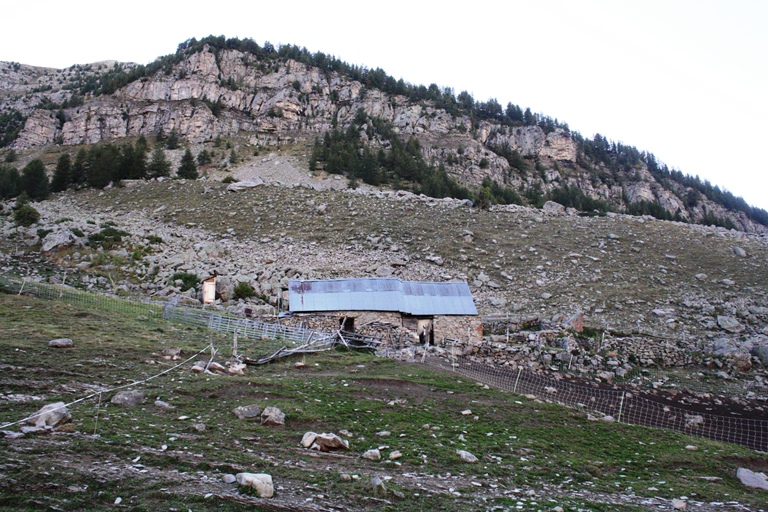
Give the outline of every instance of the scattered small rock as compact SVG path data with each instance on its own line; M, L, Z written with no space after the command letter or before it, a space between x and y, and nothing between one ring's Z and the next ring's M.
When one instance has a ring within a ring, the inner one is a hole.
M240 375L240 376L244 375L244 371L246 367L247 366L243 363L235 363L227 367L227 372L231 375Z
M196 373L202 373L205 371L206 367L206 362L202 361L196 361L192 367L190 369L191 372Z
M176 408L172 405L164 401L160 400L156 400L154 403L155 406L161 409L166 410L172 410Z
M745 327L741 324L740 324L736 318L729 316L721 315L717 315L717 323L720 328L729 332L734 333L739 333L744 331Z
M381 459L381 454L379 449L372 449L367 451L361 456L364 458L370 460L376 461Z
M464 450L457 450L456 452L459 456L462 461L469 463L474 463L478 462L478 458L476 456L469 452Z
M128 391L122 391L115 394L111 400L111 403L125 407L134 407L144 401L145 395L141 391L135 390L130 390Z
M71 420L71 415L67 409L65 402L57 402L45 406L27 420L28 424L33 425L37 428L54 427L65 423Z
M756 473L746 468L738 468L736 477L746 486L766 490L768 490L768 479L764 473Z
M217 372L226 373L228 369L224 366L216 362L211 362L208 366L208 371L213 372Z
M674 510L686 510L687 506L686 502L680 499L672 499L671 503Z
M262 413L262 409L257 405L253 404L253 405L244 406L240 406L233 409L233 413L241 420L245 419L249 419L253 418L260 417Z
M311 450L315 450L325 452L349 449L349 442L332 433L325 433L319 434L312 432L308 432L304 434L301 442L302 446Z
M236 476L236 480L239 485L253 487L261 498L271 498L274 494L274 487L271 475L267 474L239 473Z
M271 426L277 426L285 424L285 415L278 407L270 406L265 408L261 415L261 424Z
M371 480L371 485L374 489L375 493L380 496L385 496L387 492L387 488L381 478L377 476L373 476Z
M48 346L55 348L70 348L74 346L73 340L68 338L59 338L61 339L56 339L49 341Z

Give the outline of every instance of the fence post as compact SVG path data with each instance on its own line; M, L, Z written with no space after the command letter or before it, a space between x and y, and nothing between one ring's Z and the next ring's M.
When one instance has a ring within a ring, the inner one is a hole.
M238 341L237 336L238 330L236 326L234 331L233 338L233 355L236 359L238 356L237 352L238 350Z
M455 365L455 351L456 341L454 340L452 341L451 358L451 365L452 371L455 371L456 366Z
M518 373L513 390L513 393L516 393L522 370L522 367L518 368Z
M617 419L616 421L619 422L621 421L621 416L623 408L623 404L625 396L625 392L622 391Z

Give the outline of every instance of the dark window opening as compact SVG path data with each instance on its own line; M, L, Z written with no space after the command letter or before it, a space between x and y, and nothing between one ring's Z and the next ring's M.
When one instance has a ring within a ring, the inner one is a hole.
M354 318L346 317L339 319L340 330L347 332L354 332L355 328L354 327Z

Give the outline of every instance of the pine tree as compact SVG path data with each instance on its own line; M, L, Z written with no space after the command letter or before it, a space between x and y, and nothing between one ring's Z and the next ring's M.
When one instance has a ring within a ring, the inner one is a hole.
M198 178L197 166L194 158L189 148L187 148L181 160L180 165L177 171L177 177L184 179L191 179L193 180Z
M18 195L20 191L20 175L17 169L14 167L0 165L0 198L5 199L9 199Z
M202 166L205 165L210 164L212 160L212 154L207 151L208 150L203 149L197 156L197 161L198 165Z
M96 188L104 188L112 182L118 179L117 170L121 155L119 148L111 144L92 146L88 153L88 157L86 163L86 180L89 187Z
M172 150L179 148L179 137L178 133L174 127L172 129L165 141L166 147L167 149Z
M71 168L72 168L70 155L66 153L60 156L58 160L51 184L51 192L58 192L65 191L71 184Z
M35 159L28 163L22 171L21 178L21 191L26 193L31 200L43 200L47 198L49 194L49 181L45 170L45 166L41 160Z
M130 176L131 179L146 179L147 175L147 156L149 153L149 146L145 137L142 134L137 140L134 149L134 156L135 160L133 170Z
M156 144L152 153L151 160L147 167L147 173L149 178L155 178L169 176L170 172L170 163L167 161L164 150L160 144Z
M83 185L86 181L87 171L88 151L84 148L80 148L76 154L75 159L70 172L70 183L76 187Z

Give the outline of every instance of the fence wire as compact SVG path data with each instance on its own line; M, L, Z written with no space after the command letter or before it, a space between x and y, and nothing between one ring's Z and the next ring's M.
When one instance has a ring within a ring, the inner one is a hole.
M246 318L223 312L177 306L169 303L164 306L163 317L170 320L215 330L226 332L253 339L274 339L297 345L303 345L310 342L314 338L325 338L333 334L314 330L287 326Z
M768 419L752 419L718 415L684 409L676 406L660 403L626 391L601 389L572 382L567 379L559 379L521 368L497 367L474 361L464 355L449 358L427 355L422 359L424 364L444 370L448 370L501 390L523 395L530 395L544 401L578 409L596 416L600 419L628 424L675 430L688 434L741 445L757 451L768 452Z
M22 294L27 294L42 298L54 300L60 300L68 303L97 308L109 311L137 315L162 315L164 304L147 300L127 299L111 295L96 293L92 291L84 291L68 286L28 280L19 277L5 276L0 276L0 289L9 293Z

